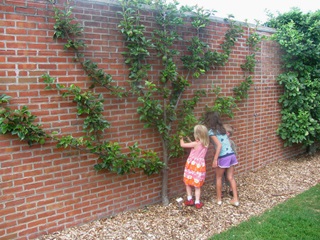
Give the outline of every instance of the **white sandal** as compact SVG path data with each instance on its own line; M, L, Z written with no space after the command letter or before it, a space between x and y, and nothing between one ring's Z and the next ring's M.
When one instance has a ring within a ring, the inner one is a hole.
M241 204L237 201L238 202L233 202L229 201L229 204L233 206L237 207Z

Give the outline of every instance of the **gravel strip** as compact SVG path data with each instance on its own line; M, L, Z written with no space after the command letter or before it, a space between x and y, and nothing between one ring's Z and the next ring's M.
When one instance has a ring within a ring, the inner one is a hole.
M234 207L227 204L231 197L224 191L223 205L219 206L215 203L215 186L211 184L207 184L203 186L201 199L205 204L202 209L197 209L193 207L179 206L175 198L171 200L169 206L155 205L132 211L125 212L109 218L93 222L37 238L37 240L105 240L109 239L116 240L150 240L154 239L159 240L177 239L204 240L233 226L237 225L253 216L258 215L280 203L285 201L310 188L320 182L320 153L313 156L305 156L294 159L277 161L262 168L236 177L240 200L240 207Z

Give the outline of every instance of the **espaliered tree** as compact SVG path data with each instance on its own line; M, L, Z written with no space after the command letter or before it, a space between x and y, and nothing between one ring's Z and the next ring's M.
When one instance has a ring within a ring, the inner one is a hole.
M33 124L34 117L26 108L14 111L7 107L0 107L0 129L2 134L10 133L17 136L22 140L27 140L29 144L36 143L44 144L47 137L56 140L58 147L74 148L98 155L98 163L94 166L96 170L107 170L122 174L129 173L140 167L147 175L158 173L162 168L162 201L164 205L169 203L167 192L168 176L168 167L170 159L182 156L184 152L179 145L178 136L181 134L192 137L192 127L201 121L201 116L195 115L195 109L201 98L213 93L215 98L211 106L206 106L204 111L217 111L233 118L233 112L237 107L237 102L248 97L248 91L252 83L251 76L255 67L254 52L258 50L257 46L261 39L254 29L247 40L248 47L250 53L245 62L241 65L246 79L234 89L234 97L221 95L221 88L214 86L210 89L200 89L192 91L193 95L185 99L183 94L192 87L192 82L210 70L226 64L237 40L243 34L243 27L230 18L226 20L229 25L225 38L219 49L213 50L201 38L213 12L197 7L184 7L178 8L178 2L167 3L163 0L156 1L140 0L121 0L122 11L118 13L123 17L119 24L119 31L123 34L127 49L123 54L130 71L128 78L131 86L129 92L122 88L117 87L111 75L106 73L104 69L99 69L97 64L84 57L86 45L81 39L83 29L72 15L72 8L68 3L63 10L53 6L55 14L54 34L53 38L60 41L64 41L65 50L74 52L75 64L80 64L92 82L91 90L83 90L73 84L66 86L60 85L57 79L47 74L41 76L47 85L46 89L55 90L67 98L76 103L77 115L84 118L84 136L76 138L71 135L60 136L56 133L47 134L41 129L41 125ZM158 132L161 139L163 151L159 153L141 150L136 143L128 149L126 154L122 153L120 145L116 142L109 141L100 137L105 137L104 130L110 127L110 123L103 117L104 108L102 95L96 95L93 89L97 85L102 86L114 97L122 99L129 95L136 96L140 105L137 109L141 120L147 128L153 128ZM140 11L153 10L158 27L150 35L140 19ZM159 73L159 78L152 81L147 77L151 66L147 62L153 58L160 58L163 68ZM178 28L189 21L194 29L194 37L189 41L185 41L181 38ZM188 46L185 55L176 50L176 46L179 42ZM8 104L9 98L5 95L0 96L0 105ZM150 54L151 50L157 54Z
M284 73L278 76L278 83L284 87L284 92L279 101L282 106L282 121L277 131L279 135L285 142L285 146L291 146L294 144L302 144L306 146L307 152L310 152L315 144L320 140L320 67L320 9L313 13L302 13L299 8L294 8L290 11L276 16L270 14L269 21L265 24L270 27L276 28L276 33L272 36L279 44L284 53L282 57Z
M162 0L156 1L141 1L121 0L122 10L121 14L123 18L119 25L120 30L123 35L128 50L123 54L126 58L125 62L129 67L130 72L129 77L132 83L133 93L138 95L138 100L141 104L137 111L140 115L140 120L145 123L145 127L152 127L158 132L161 139L163 151L162 158L166 167L162 169L162 202L165 206L169 202L167 194L168 178L168 166L170 159L182 156L184 151L178 146L178 138L180 134L192 137L192 127L201 121L201 117L197 117L194 110L201 98L212 92L217 95L213 106L206 106L206 111L218 111L233 117L233 111L237 106L236 101L245 98L252 82L249 76L235 91L236 97L224 97L219 95L221 89L213 87L212 89L201 89L193 91L194 95L186 99L182 96L191 85L191 79L196 79L205 74L211 69L225 65L236 42L243 32L242 27L234 21L228 19L230 29L226 33L224 42L219 50L211 50L208 44L202 41L200 36L210 21L210 17L214 12L197 7L186 7L178 8L179 3L175 1L168 3ZM183 43L188 45L187 49L190 53L183 55L174 48L178 42L182 40L177 28L183 24L187 18L186 13L190 13L191 24L195 31L195 35L191 40ZM149 81L147 72L149 68L148 60L151 48L156 50L157 56L162 62L163 69L160 73L158 81ZM154 10L155 18L158 28L152 32L152 39L147 39L146 29L140 20L140 12L147 7ZM253 72L255 62L252 53L247 59L248 63L244 63L243 70ZM261 39L257 34L257 41L247 40L254 48ZM179 56L183 66L179 70Z

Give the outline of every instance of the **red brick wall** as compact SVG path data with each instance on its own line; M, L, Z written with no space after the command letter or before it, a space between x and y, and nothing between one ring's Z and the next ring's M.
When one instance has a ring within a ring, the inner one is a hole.
M31 239L42 235L128 210L159 202L161 198L161 175L155 175L148 177L139 171L134 174L122 176L107 172L95 173L93 166L97 159L91 155L68 149L57 149L54 142L49 142L42 146L29 146L15 137L7 135L0 135L0 239ZM76 117L74 103L61 97L55 90L44 90L45 86L41 80L41 75L47 73L57 78L58 82L67 85L73 83L86 89L91 85L80 66L73 62L73 53L63 51L63 43L52 40L54 19L51 5L44 1L0 0L0 93L12 96L10 107L19 108L26 104L47 132L58 131L64 134L79 134L82 121ZM281 89L274 80L280 72L280 58L278 45L270 41L263 41L258 55L258 63L255 70L254 81L248 100L239 105L240 110L236 111L234 119L225 119L234 126L236 130L233 138L239 149L239 165L236 170L238 174L258 168L273 161L297 155L302 149L283 148L283 142L277 137L276 132L280 119L280 107L277 102ZM86 56L110 73L119 85L127 86L128 72L121 52L125 50L122 36L117 28L120 19L116 12L120 10L118 5L76 0L74 10L75 16L85 28L84 38L88 46ZM138 119L136 99L132 97L120 100L112 97L102 88L97 88L96 92L103 92L105 99L105 117L112 125L105 135L108 140L120 142L123 148L137 141L142 148L152 149L161 153L162 149L158 134L149 129L145 129ZM245 33L236 45L229 62L226 66L211 71L199 80L193 80L194 86L188 93L198 88L206 88L216 84L224 89L224 94L231 94L231 89L244 79L240 66L249 52L244 42L249 30L245 28ZM184 196L185 190L182 180L185 158L170 161L169 188L169 197ZM214 19L204 36L213 48L218 48L223 39L227 27L221 19ZM212 151L208 155L208 176L206 184L213 184L213 175L211 167ZM211 96L202 100L197 109L198 114L203 112L205 104L212 105L214 100ZM160 61L154 61L153 70L149 77L155 79L160 68ZM144 18L146 26L154 26L152 12ZM191 38L192 32L187 28L182 32L185 39ZM185 46L181 43L176 48L185 52ZM261 34L270 35L270 32L261 30Z

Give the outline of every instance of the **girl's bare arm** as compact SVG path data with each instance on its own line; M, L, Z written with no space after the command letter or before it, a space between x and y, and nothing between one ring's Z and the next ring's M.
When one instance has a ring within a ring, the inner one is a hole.
M210 136L210 137L213 141L215 145L216 149L215 150L213 162L212 167L215 167L213 168L217 167L217 163L218 159L222 146L222 145L216 136Z
M183 148L193 148L197 146L199 144L198 141L192 142L187 142L189 143L184 142L183 138L181 136L180 141L180 146Z

